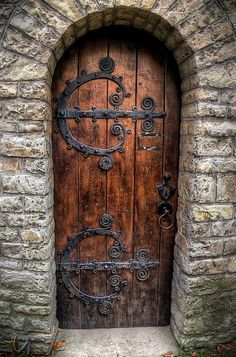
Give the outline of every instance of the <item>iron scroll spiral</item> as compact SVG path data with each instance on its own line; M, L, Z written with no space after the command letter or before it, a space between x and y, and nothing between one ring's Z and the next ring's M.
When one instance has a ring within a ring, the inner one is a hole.
M99 62L99 66L101 70L101 71L109 73L112 73L113 72L115 68L115 64L114 60L110 57L104 57L106 58L102 58Z
M142 99L141 104L142 109L146 110L153 111L155 107L155 103L153 99L154 98L148 97L146 97Z

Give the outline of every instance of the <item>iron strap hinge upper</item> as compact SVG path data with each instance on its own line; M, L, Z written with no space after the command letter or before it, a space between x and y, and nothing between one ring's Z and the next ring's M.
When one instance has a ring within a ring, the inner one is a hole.
M55 108L53 113L54 118L59 119L69 119L68 118L80 120L87 117L95 120L100 119L110 119L131 118L134 120L143 119L147 119L164 118L167 114L164 112L159 112L140 110L134 109L131 111L126 111L111 109L106 109L98 110L100 109L85 110L81 110L77 108L68 109L62 108Z

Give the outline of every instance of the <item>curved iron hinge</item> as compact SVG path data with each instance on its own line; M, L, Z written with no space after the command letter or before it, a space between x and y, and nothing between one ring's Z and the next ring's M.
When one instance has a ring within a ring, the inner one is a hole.
M74 236L69 238L69 242L63 251L59 251L60 257L60 261L57 265L57 269L60 273L60 277L59 282L64 283L64 284L69 292L69 297L73 297L75 296L86 304L94 303L98 304L98 309L100 313L107 314L111 312L112 308L112 302L120 297L121 292L127 284L127 281L122 278L116 271L127 269L135 273L136 278L140 281L146 281L149 277L149 268L158 268L160 265L159 261L149 261L149 252L144 249L140 249L135 255L135 259L132 258L127 261L117 262L116 259L120 257L125 252L127 252L127 246L124 245L120 237L120 233L110 230L113 222L112 216L108 214L104 214L100 220L100 228L90 229L85 229ZM103 261L81 262L80 260L70 261L70 256L73 250L77 250L82 240L91 237L95 239L100 236L101 237L113 238L114 242L108 252L108 254L112 260L110 261ZM75 272L79 275L81 271L86 271L89 270L95 273L99 271L112 271L108 281L113 290L112 294L101 296L93 296L80 290L73 282L71 278L71 272Z
M89 73L82 71L81 76L73 81L66 80L67 86L61 95L54 98L59 104L53 113L53 117L57 119L58 126L64 139L68 144L67 148L70 149L74 148L83 153L85 158L91 155L106 157L105 161L110 163L105 165L101 158L99 162L99 167L103 170L108 170L112 168L113 162L109 155L116 151L123 152L123 145L125 141L126 135L131 133L130 129L126 129L123 124L118 121L122 118L131 118L135 121L141 119L143 120L142 125L143 132L149 132L154 129L154 118L164 118L167 114L164 112L154 112L155 106L154 100L150 97L145 97L141 102L142 110L138 111L136 107L132 107L132 111L127 111L119 110L119 106L123 103L125 99L131 96L131 94L127 92L122 82L123 77L111 75L115 68L115 61L109 57L104 57L99 62L100 71ZM106 148L93 147L81 142L73 136L67 123L67 119L75 119L77 123L86 118L92 118L93 123L99 119L114 119L114 123L111 128L111 134L118 137L118 142L113 146ZM98 109L94 106L88 110L81 110L79 106L72 108L67 108L68 100L72 93L81 86L86 83L98 79L104 79L109 80L117 85L116 93L114 93L109 96L109 102L115 109Z

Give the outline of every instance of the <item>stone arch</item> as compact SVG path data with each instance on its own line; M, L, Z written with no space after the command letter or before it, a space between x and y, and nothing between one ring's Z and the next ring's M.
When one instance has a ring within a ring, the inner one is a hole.
M0 199L3 206L3 223L1 243L2 249L1 266L2 304L4 311L0 320L4 327L4 348L9 349L9 336L18 334L23 341L30 334L35 342L33 346L35 353L49 353L57 325L55 314L55 289L53 247L53 192L50 138L50 87L52 75L57 62L64 52L77 38L94 29L115 24L140 28L151 33L165 44L173 53L178 64L182 79L182 115L179 184L178 232L176 238L175 267L172 298L172 328L177 339L181 344L192 345L212 344L229 339L235 335L235 326L232 321L235 304L228 304L236 280L234 227L233 186L232 174L235 170L235 160L233 156L233 121L235 97L234 92L236 68L234 59L235 47L235 30L232 23L234 7L230 2L197 0L157 1L152 0L114 1L41 0L5 1L2 6L1 63L0 93L2 100L2 119L1 157L2 195Z

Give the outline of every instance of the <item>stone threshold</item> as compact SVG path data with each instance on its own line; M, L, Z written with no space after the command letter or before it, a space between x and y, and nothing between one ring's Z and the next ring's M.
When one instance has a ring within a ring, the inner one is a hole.
M102 329L85 329L69 330L69 329L60 331L57 338L57 341L61 341L65 340L65 344L62 351L58 351L55 353L55 357L158 357L170 351L177 355L178 345L171 331L169 326L165 327L148 327L126 328Z

